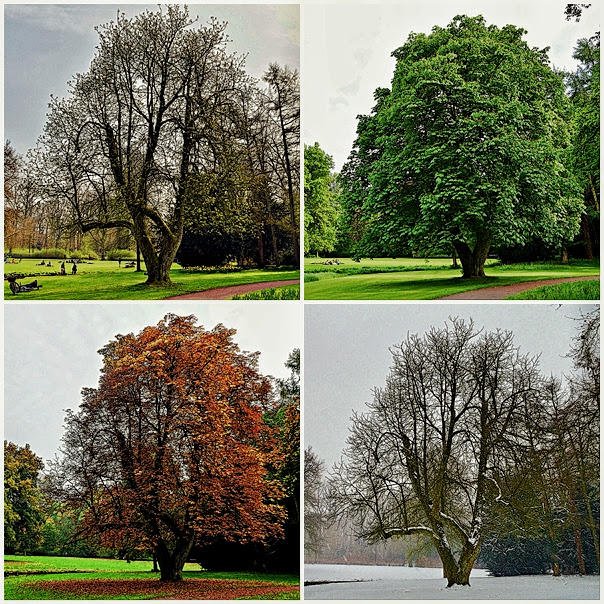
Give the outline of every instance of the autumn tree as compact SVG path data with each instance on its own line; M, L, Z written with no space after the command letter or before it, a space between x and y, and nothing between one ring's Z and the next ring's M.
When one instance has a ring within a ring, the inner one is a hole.
M201 545L221 540L261 542L281 536L283 487L267 473L276 451L273 432L262 419L270 399L270 382L257 371L257 354L240 352L232 337L235 332L220 325L209 331L195 325L195 317L168 315L156 326L147 327L138 334L119 335L99 351L104 360L98 387L85 389L79 411L67 413L61 463L54 469L54 479L65 501L85 509L81 530L83 535L100 536L104 547L153 550L161 571L161 581L181 580L183 567L193 543Z
M536 360L519 354L514 346L512 332L481 332L470 322L453 319L443 329L431 328L423 337L413 335L392 350L393 363L384 388L376 390L366 413L354 415L344 459L331 473L329 498L338 515L356 520L360 537L374 542L409 535L423 535L430 539L442 562L448 586L469 584L471 571L481 547L483 521L488 511L499 502L501 491L498 483L499 463L506 448L515 446L515 429L522 406L537 396L540 380Z
M492 245L520 245L534 237L560 247L578 232L583 204L568 166L569 133L567 124L570 114L562 77L549 68L547 50L531 49L523 39L524 30L509 24L502 28L487 26L483 17L457 16L446 28L434 27L429 35L412 33L405 44L392 53L397 62L391 89L378 89L373 114L360 118L358 136L349 165L343 171L348 181L344 186L349 216L361 222L362 240L357 244L356 255L375 255L376 248L384 255L396 255L403 246L412 244L414 251L427 253L444 246L453 246L462 264L464 278L484 277L484 263Z
M27 443L23 448L5 439L4 444L4 546L6 551L23 553L29 551L40 543L42 535L42 528L44 524L44 516L42 506L42 498L39 487L40 473L43 469L43 462L31 449Z

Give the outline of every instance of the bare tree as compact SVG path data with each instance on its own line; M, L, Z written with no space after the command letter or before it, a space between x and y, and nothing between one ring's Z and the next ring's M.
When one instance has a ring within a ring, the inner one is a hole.
M185 209L193 196L186 194L191 174L212 172L222 136L231 129L233 93L244 79L243 59L226 53L226 24L211 18L207 25L194 27L185 6L171 5L157 12L145 12L129 20L120 12L115 22L100 27L97 52L87 73L77 75L71 86L71 96L65 100L53 99L41 144L44 151L44 166L49 188L68 202L81 231L121 227L131 231L145 260L149 284L168 284L170 266L181 242Z
M324 486L324 479L325 463L309 446L304 453L304 549L307 554L315 559L321 551L324 539L325 519Z
M290 215L292 243L296 265L300 262L298 233L300 166L300 100L299 77L298 71L272 63L262 79L269 84L270 94L270 107L276 118L278 135L275 139L274 145L275 151L274 157L276 162L274 172L282 181L281 187L287 194Z
M367 413L354 415L344 461L335 467L330 477L330 500L340 516L355 518L359 528L359 536L374 541L409 535L425 535L431 540L441 559L448 585L468 585L472 568L480 550L483 520L492 507L500 502L502 493L498 483L500 459L506 448L514 447L522 424L522 408L538 395L541 380L536 359L520 355L514 347L512 332L482 332L460 319L452 319L443 329L433 328L422 337L414 335L392 350L393 362L385 387L375 391Z

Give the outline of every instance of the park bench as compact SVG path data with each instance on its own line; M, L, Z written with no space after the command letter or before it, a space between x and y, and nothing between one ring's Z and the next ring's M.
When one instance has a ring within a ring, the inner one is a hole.
M129 262L124 265L125 268L134 268L136 266L135 262Z

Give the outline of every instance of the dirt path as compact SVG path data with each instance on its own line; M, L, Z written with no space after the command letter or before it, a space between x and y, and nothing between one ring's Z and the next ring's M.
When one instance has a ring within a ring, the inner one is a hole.
M284 281L278 281L253 283L209 289L204 291L178 295L166 298L168 300L223 300L228 299L237 294L247 293L264 289L299 284L300 280L286 280Z
M487 287L475 290L468 291L437 298L439 300L452 300L456 299L471 300L501 300L509 296L545 285L553 285L559 283L592 280L597 280L600 276L593 276L589 277L562 278L513 284L514 285Z

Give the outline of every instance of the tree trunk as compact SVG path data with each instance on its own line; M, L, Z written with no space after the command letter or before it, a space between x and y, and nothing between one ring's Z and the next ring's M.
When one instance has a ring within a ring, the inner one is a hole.
M462 550L459 561L456 561L454 556L449 547L439 544L435 546L443 564L443 577L447 579L447 587L451 587L454 585L461 585L470 586L470 575L475 561L479 552L479 547L466 544Z
M584 241L586 258L589 260L593 260L594 257L589 225L587 214L583 213L581 219L581 223Z
M162 539L159 543L155 550L160 570L160 581L178 581L182 580L182 572L193 543L193 535L186 535L178 538L171 551Z
M265 266L264 249L263 240L263 236L262 229L258 226L257 233L258 252L259 258L259 266L264 269Z
M465 241L455 240L453 244L462 265L462 278L467 279L477 279L485 277L484 266L489 252L491 236L484 236L477 238L473 251Z
M147 229L144 216L140 214L134 219L133 234L145 262L147 273L147 278L146 285L161 286L168 286L172 284L170 277L170 269L179 247L182 237L182 226L178 232L172 233L162 233L157 236L157 250Z

